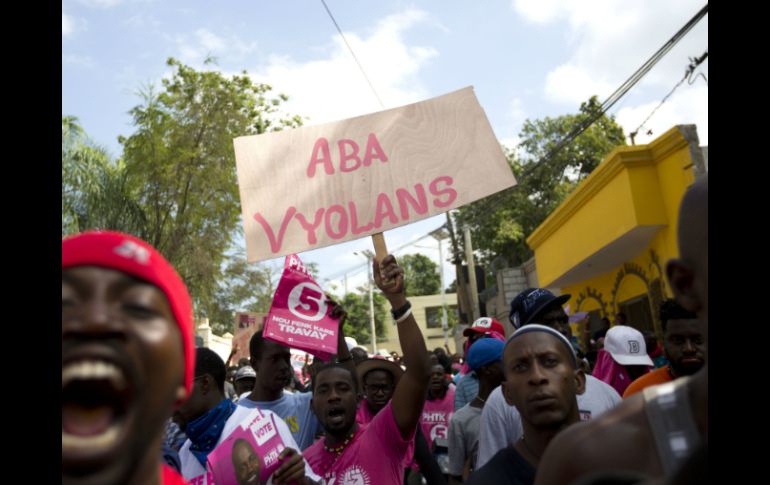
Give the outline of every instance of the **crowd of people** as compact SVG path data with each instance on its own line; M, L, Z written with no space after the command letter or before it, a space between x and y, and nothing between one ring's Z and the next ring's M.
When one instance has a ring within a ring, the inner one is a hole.
M404 292L404 272L393 255L372 262L374 282L390 304L404 356L371 356L344 338L345 309L330 299L332 317L339 320L336 354L326 360L316 358L307 367L308 385L299 382L290 361L290 348L256 332L250 340L248 358L231 367L212 350L193 346L193 309L187 287L172 266L148 243L129 235L107 231L89 231L62 239L62 483L213 484L209 458L235 431L258 419L271 420L281 444L269 477L261 476L269 457L261 457L249 442L236 440L232 446L233 483L432 484L700 483L706 473L708 389L708 175L699 179L683 197L678 224L679 258L669 261L665 269L674 296L659 307L663 336L661 343L636 329L621 314L591 335L584 349L573 335L564 306L571 297L540 288L525 289L511 301L509 318L514 330L508 337L501 322L483 316L467 327L462 355L444 349L429 351Z

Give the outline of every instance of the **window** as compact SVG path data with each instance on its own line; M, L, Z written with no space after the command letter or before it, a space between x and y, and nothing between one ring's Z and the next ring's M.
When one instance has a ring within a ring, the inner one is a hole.
M438 306L434 307L425 307L426 325L428 329L435 328L442 328L441 322L442 310L442 306ZM447 305L447 313L448 323L452 321L452 312L457 317L457 306L453 305Z

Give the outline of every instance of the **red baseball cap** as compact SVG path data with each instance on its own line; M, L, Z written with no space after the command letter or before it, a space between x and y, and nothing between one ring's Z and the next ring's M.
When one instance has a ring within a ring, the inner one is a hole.
M505 331L503 325L498 321L489 317L482 317L473 322L470 328L464 329L463 336L467 337L471 335L472 332L485 334L493 332L497 332L502 335L505 335Z

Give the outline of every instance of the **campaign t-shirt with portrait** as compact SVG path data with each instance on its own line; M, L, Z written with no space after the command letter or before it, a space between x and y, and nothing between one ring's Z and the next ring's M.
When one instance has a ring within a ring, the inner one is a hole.
M322 430L321 426L311 408L310 403L312 396L311 392L304 393L283 393L279 399L272 401L254 401L242 395L237 404L238 406L233 416L240 416L243 420L250 410L257 408L274 412L283 419L301 450L305 449L313 443L317 434Z

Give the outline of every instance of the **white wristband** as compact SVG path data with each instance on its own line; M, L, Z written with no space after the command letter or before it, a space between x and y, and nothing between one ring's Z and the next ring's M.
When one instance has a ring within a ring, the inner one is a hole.
M410 307L404 314L394 321L396 321L396 323L400 323L402 322L408 317L412 314L412 310Z

